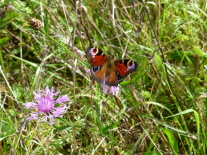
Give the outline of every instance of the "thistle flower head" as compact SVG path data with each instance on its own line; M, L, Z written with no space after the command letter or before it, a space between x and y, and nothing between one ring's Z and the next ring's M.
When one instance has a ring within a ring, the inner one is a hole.
M109 92L110 94L118 96L119 90L119 86L109 86L105 84L105 80L102 84L102 88L104 93L105 93Z
M62 95L58 97L59 91L55 92L54 88L51 88L51 91L47 85L45 89L46 90L38 90L36 94L36 92L34 92L34 100L25 104L25 108L29 109L33 109L35 110L30 113L30 118L29 116L28 120L33 120L37 119L40 121L47 121L49 118L50 122L50 125L53 125L53 121L54 117L62 117L63 114L67 112L66 111L68 108L64 102L68 102L69 100L67 96L66 95Z

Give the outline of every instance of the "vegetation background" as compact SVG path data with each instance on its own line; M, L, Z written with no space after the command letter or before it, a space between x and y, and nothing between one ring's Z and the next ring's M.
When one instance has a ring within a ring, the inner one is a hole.
M206 128L207 106L207 19L207 0L157 0L153 1L131 0L112 0L108 1L86 0L82 1L68 0L0 0L0 121L0 154L138 154L153 155L164 154L187 155L185 154L203 155L207 154ZM85 50L91 45L103 50L107 55L113 55L117 58L128 58L137 62L139 66L136 72L132 74L121 83L119 95L104 94L100 84L91 83L90 76L84 74L90 66L85 57ZM33 100L33 90L44 89L47 84L69 97L70 101L70 108L62 119L55 119L55 125L51 127L48 122L31 121L24 125L25 119L30 111L24 108L24 104Z

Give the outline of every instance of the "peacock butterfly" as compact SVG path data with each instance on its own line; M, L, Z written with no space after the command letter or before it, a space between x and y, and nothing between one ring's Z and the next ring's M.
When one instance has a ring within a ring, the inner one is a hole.
M89 62L92 66L92 67L90 70L92 75L92 79L96 80L99 84L100 83L110 86L116 86L128 75L132 72L135 71L138 65L136 62L127 59L123 59L115 60L114 57L109 57L104 54L101 50L91 47L90 46L86 52L86 56Z

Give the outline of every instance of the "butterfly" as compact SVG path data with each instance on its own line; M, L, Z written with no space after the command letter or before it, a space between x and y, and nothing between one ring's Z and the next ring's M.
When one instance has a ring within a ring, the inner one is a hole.
M86 52L86 56L88 60L92 67L90 70L92 75L92 79L97 81L99 83L105 83L105 85L112 86L116 86L121 82L122 82L124 78L132 72L134 72L138 66L138 64L134 61L133 61L126 59L121 59L115 60L115 58L113 57L106 56L103 51L100 50L92 47L89 47L87 51Z

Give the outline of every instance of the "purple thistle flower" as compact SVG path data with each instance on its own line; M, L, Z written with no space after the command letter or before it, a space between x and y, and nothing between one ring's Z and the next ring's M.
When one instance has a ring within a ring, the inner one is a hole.
M106 94L109 88L108 87L105 83L105 79L104 82L102 84L102 88L104 93Z
M112 86L111 85L110 90L109 92L114 95L118 96L119 90L119 86Z
M62 95L58 97L56 96L60 93L59 91L55 92L54 88L52 86L51 91L47 85L45 89L46 90L38 90L38 93L34 92L34 101L26 103L25 104L25 108L30 109L34 109L34 111L30 113L30 118L29 116L28 120L33 120L37 119L40 121L47 121L49 118L50 122L50 125L53 125L53 121L54 117L62 117L63 114L66 113L68 108L64 102L70 101L66 95ZM39 117L40 114L43 117Z
M118 96L119 90L119 86L109 86L105 84L105 80L102 84L102 87L103 91L105 94L109 91L110 94Z
M84 70L87 72L83 75L91 75L91 70L90 69L88 70Z

